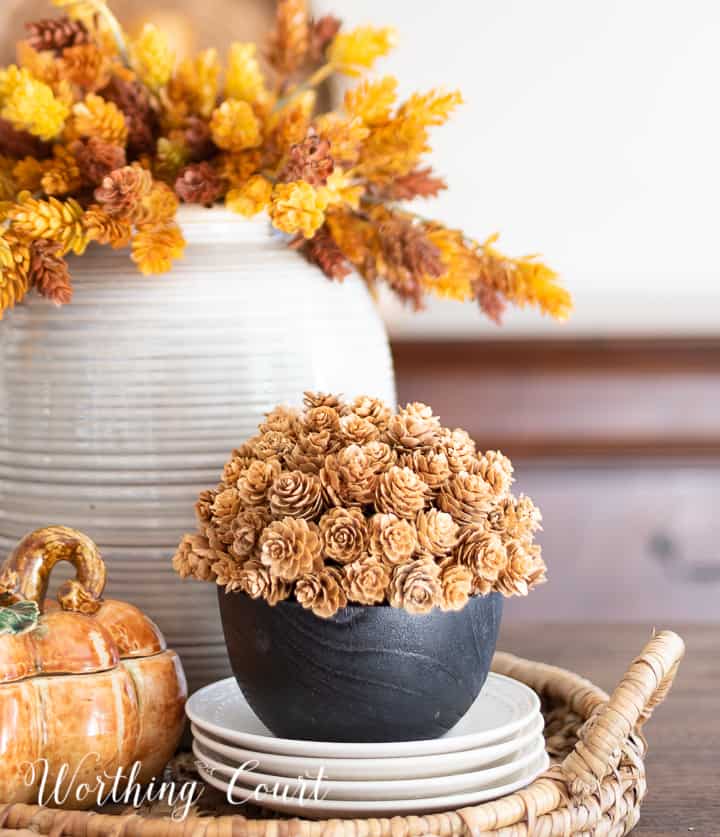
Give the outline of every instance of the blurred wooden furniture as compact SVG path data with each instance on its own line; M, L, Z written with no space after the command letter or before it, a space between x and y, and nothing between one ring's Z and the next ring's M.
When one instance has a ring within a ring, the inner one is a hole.
M552 582L516 607L509 602L508 617L525 620L720 620L720 516L715 509L720 498L720 340L580 340L528 341L512 339L487 342L397 342L393 344L400 402L422 400L437 405L445 424L466 427L482 447L501 448L517 464L517 490L531 495L544 511L545 528L542 540Z
M720 801L714 780L717 775L717 754L720 749L720 721L717 710L720 669L718 650L720 627L707 625L688 626L663 621L658 627L675 629L686 641L687 651L668 699L656 712L648 723L649 751L646 759L648 792L643 805L639 824L632 832L633 837L676 837L681 834L709 837L720 834ZM498 646L501 650L564 667L585 675L602 688L613 689L627 662L651 635L650 625L590 625L584 622L570 625L528 625L510 624L505 619Z

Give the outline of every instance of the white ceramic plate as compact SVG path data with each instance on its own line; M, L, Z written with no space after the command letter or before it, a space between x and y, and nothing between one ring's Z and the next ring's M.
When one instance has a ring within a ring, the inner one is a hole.
M376 801L430 798L443 795L472 792L492 787L505 780L520 773L538 761L545 749L544 738L539 734L535 740L525 747L516 759L482 770L448 776L411 780L367 781L330 781L322 774L318 780L301 776L275 776L258 772L251 762L246 770L224 764L215 758L196 741L193 744L193 753L206 770L228 781L234 778L235 785L263 790L277 786L288 790L294 797L304 788L311 788L317 785L324 799L351 801Z
M227 678L194 692L186 706L187 715L197 727L226 742L255 751L322 758L367 758L415 756L462 751L499 742L517 733L539 711L540 705L538 696L523 683L491 672L480 694L461 721L445 735L437 739L403 742L371 743L342 743L284 739L273 736L251 710L234 678Z
M260 772L280 776L299 775L317 776L321 767L327 780L338 781L419 779L475 771L511 758L524 747L532 742L543 730L544 720L539 712L516 736L498 744L452 753L414 757L342 759L287 756L250 750L234 747L209 736L194 724L191 727L194 738L209 752L227 765L238 766L248 761L256 761Z
M281 794L267 794L236 785L229 797L238 805L238 812L242 813L242 804L249 802L271 810L279 811L303 818L393 816L403 814L441 813L499 798L525 787L549 767L550 759L544 750L535 763L493 787L471 792L431 798L375 801L348 801L306 798L302 800L288 796L284 798ZM228 794L228 782L198 767L199 772L204 782Z

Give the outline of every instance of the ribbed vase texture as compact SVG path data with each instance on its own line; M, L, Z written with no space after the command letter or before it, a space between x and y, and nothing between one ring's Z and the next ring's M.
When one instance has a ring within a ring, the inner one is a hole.
M108 596L137 604L157 622L171 647L181 654L191 689L230 673L213 585L177 579L169 562L182 533L194 530L194 502L201 489L215 485L232 449L254 433L262 415L278 403L300 404L304 389L341 392L349 398L365 392L395 402L392 364L385 330L363 281L353 274L341 284L329 281L278 238L264 221L248 221L223 210L187 209L179 217L188 243L186 256L165 276L142 278L125 252L95 246L71 264L75 294L72 304L59 309L35 295L7 315L0 326L0 553L6 554L29 529L58 523L85 530L100 546L109 570Z

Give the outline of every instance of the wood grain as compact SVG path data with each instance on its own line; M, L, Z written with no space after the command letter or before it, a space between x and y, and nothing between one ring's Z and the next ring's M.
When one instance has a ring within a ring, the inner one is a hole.
M398 342L393 345L400 402L419 400L433 404L446 425L466 427L482 448L500 448L513 459L516 469L516 492L530 494L543 511L544 531L540 537L552 582L524 601L510 603L508 610L513 617L530 621L661 621L671 619L700 622L720 620L720 518L716 510L720 489L720 340L516 340Z
M445 424L464 427L479 440L489 439L512 456L603 456L609 453L648 455L720 455L720 340L607 340L569 339L550 341L530 340L476 341L398 341L393 344L400 402L419 400L437 405Z
M684 459L608 456L602 459L514 458L517 492L529 494L543 511L543 532L538 535L548 567L549 582L525 600L508 602L508 611L519 619L563 621L684 621L703 622L720 620L720 517L716 511L720 488L720 468L715 462Z
M713 837L720 835L720 653L720 627L662 623L656 627L676 630L686 640L687 652L674 686L666 701L647 724L646 731L650 749L647 757L648 791L639 826L632 833L638 837L674 837L678 835L699 835ZM499 649L564 667L585 675L602 688L612 691L631 661L640 651L651 634L651 627L639 625L523 625L507 620L501 632Z

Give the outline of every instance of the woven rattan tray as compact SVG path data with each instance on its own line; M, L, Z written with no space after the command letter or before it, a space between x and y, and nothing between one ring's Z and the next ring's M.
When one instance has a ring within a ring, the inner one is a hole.
M0 805L0 829L16 833L79 837L307 837L461 837L480 834L507 837L618 837L629 832L639 820L640 806L646 792L644 757L647 748L641 727L668 692L685 649L682 640L673 632L662 632L654 636L637 659L632 664L611 697L590 682L565 670L498 652L492 669L525 682L541 696L546 725L546 744L554 765L523 791L478 806L432 815L360 820L253 819L250 815L213 815L216 811L190 817L181 823L143 813L67 812L20 804Z

